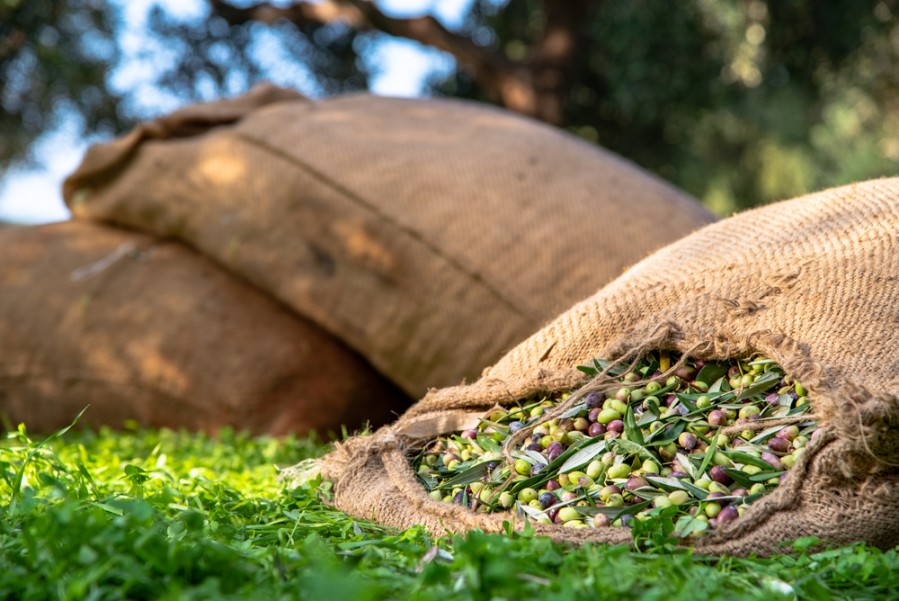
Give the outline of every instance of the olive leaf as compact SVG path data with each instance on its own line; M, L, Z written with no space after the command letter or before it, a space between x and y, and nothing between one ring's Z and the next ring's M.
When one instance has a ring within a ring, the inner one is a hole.
M436 487L439 489L450 489L459 486L465 486L482 478L487 474L490 462L482 462L474 465L468 469L445 481Z
M607 445L605 440L601 440L592 444L586 446L579 450L568 458L558 469L558 473L566 473L577 469L587 464L606 450Z

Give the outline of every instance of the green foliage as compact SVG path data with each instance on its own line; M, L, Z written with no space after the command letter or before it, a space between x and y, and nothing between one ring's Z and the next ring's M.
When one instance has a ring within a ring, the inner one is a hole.
M344 515L319 501L315 482L290 491L277 482L275 467L322 454L326 447L315 440L254 438L225 431L216 439L197 434L142 430L122 433L78 431L41 443L33 440L21 428L0 445L0 598L26 601L53 598L77 600L152 599L467 600L539 598L558 599L771 599L888 598L899 584L898 554L857 546L809 554L819 541L797 541L798 555L765 559L708 559L671 546L669 517L660 512L659 521L643 523L637 537L643 551L598 545L571 549L528 533L483 534L433 539L420 528L399 532Z
M824 4L799 1L692 0L679 3L675 11L669 2L635 1L597 3L583 30L583 49L576 64L566 110L567 129L635 161L702 199L709 208L720 214L829 187L880 176L899 174L899 103L899 75L894 67L899 58L899 7L894 1L840 0ZM488 31L492 47L512 59L526 58L542 34L541 3L535 0L478 0L468 21L468 32ZM439 92L485 100L486 96L464 72L455 72L446 81L433 83Z
M74 113L89 124L92 132L109 135L122 129L127 123L118 112L121 96L109 86L108 74L116 59L115 24L118 18L115 10L96 0L4 0L0 5L0 133L0 174L11 160L28 160L26 149L43 133L59 125L62 116Z

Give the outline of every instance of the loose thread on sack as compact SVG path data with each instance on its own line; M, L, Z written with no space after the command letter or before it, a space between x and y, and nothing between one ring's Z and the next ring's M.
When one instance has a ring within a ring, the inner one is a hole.
M899 467L899 463L889 461L877 455L871 448L868 442L868 437L861 410L853 399L849 399L857 419L859 426L859 434L863 445L868 454L878 462L890 467Z

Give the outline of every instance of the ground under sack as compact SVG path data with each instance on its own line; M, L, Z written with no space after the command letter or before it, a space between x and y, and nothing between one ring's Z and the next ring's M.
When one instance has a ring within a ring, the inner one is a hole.
M185 242L310 319L362 354L382 373L417 398L430 387L453 385L478 376L481 370L571 304L589 294L653 251L714 220L696 201L622 159L548 126L481 104L444 100L394 99L355 95L312 101L267 86L241 99L196 106L142 127L123 139L90 149L81 167L65 183L65 199L77 218L112 222Z
M660 348L708 360L746 358L758 353L773 360L804 385L818 431L776 490L752 504L743 516L689 543L702 553L743 555L783 553L782 542L812 535L834 545L861 541L887 549L899 544L899 352L899 179L883 179L839 188L749 211L708 227L654 254L517 346L474 383L430 392L395 423L368 436L351 438L318 463L324 477L333 482L333 504L348 513L402 529L420 523L437 535L477 528L501 532L505 520L522 527L522 519L509 512L485 514L429 498L409 463L420 448L438 436L471 428L493 408L544 393L578 390L587 377L574 366L589 365L595 357L628 361ZM627 528L570 529L537 523L536 531L562 541L625 543L632 539Z
M124 420L136 420L140 425L214 431L222 427L272 434L339 431L342 423L356 428L366 420L385 423L409 405L405 395L371 368L363 359L327 333L180 244L107 227L73 222L30 228L13 228L0 232L0 348L4 349L0 372L0 414L35 431L49 432L69 424L89 404L82 423L122 427Z

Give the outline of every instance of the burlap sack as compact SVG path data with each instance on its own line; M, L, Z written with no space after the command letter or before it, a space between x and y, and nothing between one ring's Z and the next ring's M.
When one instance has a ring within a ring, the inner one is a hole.
M574 368L596 357L619 358L658 348L676 350L709 359L747 356L756 350L775 360L805 384L820 431L779 488L750 507L744 517L695 543L700 552L714 554L770 554L785 551L780 542L810 535L838 544L862 541L885 548L899 544L899 329L899 179L886 179L840 188L751 211L710 226L656 253L516 347L473 384L430 392L395 424L366 437L350 439L320 463L325 475L333 481L334 504L348 513L402 529L419 523L438 534L478 528L496 532L513 514L476 514L460 506L430 500L417 482L405 452L443 433L473 426L485 409L539 392L577 388L585 376ZM631 537L628 528L575 530L537 525L537 531L562 541L627 543Z
M230 101L224 120L216 122L220 104L192 107L184 118L207 126L189 137L170 137L181 128L181 113L144 127L123 140L91 149L80 168L65 183L65 198L77 218L107 221L183 240L348 343L407 392L418 398L429 387L455 384L478 375L482 369L557 314L654 250L712 221L712 216L688 197L623 160L550 127L482 105L453 101L388 99L356 94L313 103L264 86L247 98ZM234 107L244 107L244 114L235 119ZM260 107L263 99L279 100Z
M34 228L13 228L0 232L0 413L37 431L51 431L68 424L86 405L92 405L82 420L91 424L119 426L128 418L145 425L213 431L223 426L273 433L339 430L341 423L357 427L365 418L385 423L407 406L406 397L355 353L328 334L181 245L107 227L72 222Z

